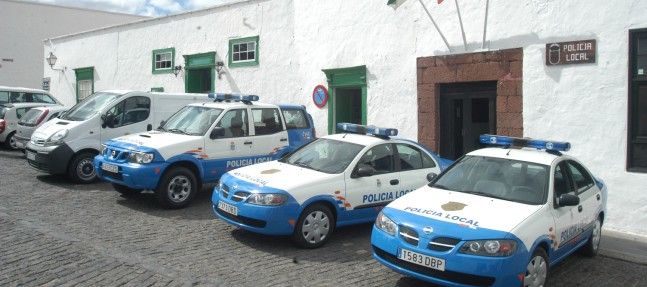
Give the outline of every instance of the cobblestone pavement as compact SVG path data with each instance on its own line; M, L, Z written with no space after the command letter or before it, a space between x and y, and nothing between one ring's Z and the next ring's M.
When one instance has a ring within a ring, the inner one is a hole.
M152 194L145 194L129 199L123 198L107 184L73 185L62 178L41 174L29 168L21 153L0 150L0 286L44 286L72 285L95 286L109 285L146 286L183 286L187 285L222 286L427 286L422 282L402 276L385 268L370 257L370 224L339 229L328 244L318 250L304 250L294 247L287 238L262 236L233 228L212 217L209 200L210 188L206 189L189 208L181 210L162 210L155 204ZM575 255L551 270L550 286L647 286L647 266L635 264L601 256L593 259Z

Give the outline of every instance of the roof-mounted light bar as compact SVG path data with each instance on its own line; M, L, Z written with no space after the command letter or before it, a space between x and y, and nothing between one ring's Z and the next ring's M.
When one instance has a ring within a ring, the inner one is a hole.
M342 132L360 134L366 134L373 135L378 137L382 137L389 138L387 137L397 136L399 130L392 128L383 128L372 126L367 126L349 123L337 123L337 131Z
M249 103L253 101L258 101L259 99L260 98L256 95L233 94L228 93L211 93L207 96L217 102L230 101L236 102L239 101Z
M567 142L563 142L543 140L538 139L522 138L503 136L485 134L480 136L480 141L482 144L499 146L510 147L527 147L546 150L551 151L563 151L565 152L571 149L571 144Z

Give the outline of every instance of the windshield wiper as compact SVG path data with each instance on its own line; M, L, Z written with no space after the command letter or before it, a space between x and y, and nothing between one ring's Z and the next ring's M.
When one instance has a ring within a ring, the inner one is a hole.
M503 200L510 201L510 199L492 194L487 193L479 191L471 191L468 190L464 191L458 191L460 192L472 194L484 196Z
M428 186L437 188L445 190L450 190L451 192L451 189L443 185L438 184L434 184L430 183L429 185L428 183Z
M178 129L171 129L167 130L168 132L177 133L183 134L186 135L190 135L190 134L182 130Z

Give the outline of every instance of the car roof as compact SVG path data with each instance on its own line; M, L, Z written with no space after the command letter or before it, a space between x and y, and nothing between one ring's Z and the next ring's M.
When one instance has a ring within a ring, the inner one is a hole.
M339 134L328 135L321 138L332 139L352 143L368 146L376 144L390 141L392 139L377 137L372 135L368 135L351 133L337 133Z
M21 92L28 92L37 93L50 94L48 91L37 89L21 87L20 87L0 86L0 91L4 91Z
M12 103L0 105L0 106L8 108L13 108L32 107L36 107L55 106L59 106L59 104L45 103L23 102L19 102L21 103Z
M545 150L540 150L532 148L509 148L491 147L489 148L485 148L473 151L467 154L470 156L479 156L501 158L536 163L550 166L556 160L563 156L548 152Z
M218 101L216 102L212 102L194 103L189 106L203 106L211 108L229 109L232 108L244 108L248 107L255 108L277 108L278 106L276 105L258 102L252 102L251 104L247 104L243 102L239 101Z

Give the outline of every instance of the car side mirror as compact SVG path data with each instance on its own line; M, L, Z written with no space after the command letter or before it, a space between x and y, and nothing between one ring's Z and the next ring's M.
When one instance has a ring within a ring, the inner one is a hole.
M219 138L224 137L225 133L225 129L221 127L215 127L211 132L209 137L213 140Z
M165 119L164 121L163 119L160 123L159 127L157 128L160 129L166 124L166 123Z
M107 113L107 114L101 116L102 122L102 128L107 128L105 127L114 128L115 124L116 117L112 114L111 113Z
M355 173L355 177L357 178L362 177L369 177L375 174L376 172L376 170L372 167L368 165L360 165L357 169Z
M147 126L147 131L151 131L152 130L152 126L153 125L149 124Z
M578 196L571 194L562 194L556 199L556 203L558 207L571 206L575 206L579 204L580 200Z
M435 180L438 176L439 175L433 172L430 173L428 173L426 177L429 183L430 182L431 182Z

